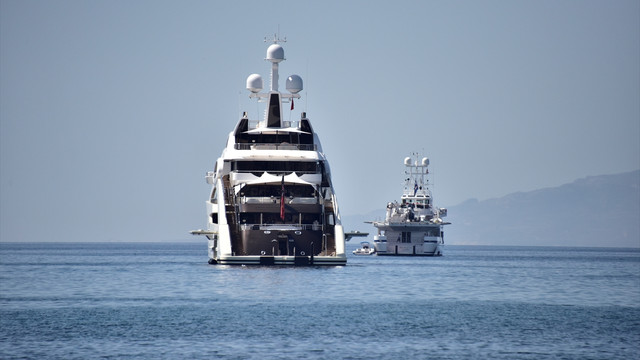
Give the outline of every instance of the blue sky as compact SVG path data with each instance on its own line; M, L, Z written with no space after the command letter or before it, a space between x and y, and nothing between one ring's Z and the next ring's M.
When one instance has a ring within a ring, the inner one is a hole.
M0 0L0 241L165 241L190 239L189 230L206 226L204 202L210 191L203 174L212 169L241 113L246 109L254 118L258 112L243 86L249 73L269 74L264 37L280 31L287 60L280 67L282 89L286 75L299 74L306 84L291 118L306 110L328 156L343 215L368 213L397 198L402 190L403 158L413 151L420 151L430 158L436 204L450 207L470 198L485 199L567 183L584 176L619 173L640 168L640 3L636 1L330 1L322 2L106 1L34 1Z

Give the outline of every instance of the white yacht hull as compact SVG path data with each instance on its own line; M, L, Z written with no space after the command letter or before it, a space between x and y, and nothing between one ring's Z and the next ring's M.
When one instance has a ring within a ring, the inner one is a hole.
M410 224L386 225L378 224L376 227L386 234L374 236L374 247L377 255L386 256L442 256L444 248L444 234L440 225L430 225Z

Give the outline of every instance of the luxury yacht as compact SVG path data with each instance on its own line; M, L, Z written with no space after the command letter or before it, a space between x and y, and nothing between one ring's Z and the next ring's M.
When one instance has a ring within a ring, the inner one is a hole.
M287 121L294 109L294 99L299 99L304 84L300 76L292 75L286 78L286 94L278 90L279 65L285 58L281 40L275 37L267 50L266 59L270 64L270 89L263 92L263 79L258 73L250 75L246 82L251 98L265 105L264 118L253 120L245 112L229 135L226 146L217 161L214 170L206 174L206 180L212 187L206 206L208 225L206 230L190 231L195 235L205 235L208 239L209 264L266 265L345 265L347 260L345 252L345 237L341 221L335 192L332 184L329 164L305 111L300 113L299 120Z
M435 207L427 176L428 174L429 159L414 152L413 157L405 158L404 163L406 167L404 190L400 202L391 202L387 204L385 220L372 222L379 232L374 237L374 247L376 255L440 256L443 254L444 240L443 226L451 223L442 220L447 214L447 209Z

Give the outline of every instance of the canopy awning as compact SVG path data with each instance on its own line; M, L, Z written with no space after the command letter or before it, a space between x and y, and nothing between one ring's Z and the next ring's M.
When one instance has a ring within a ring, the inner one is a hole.
M301 177L312 177L316 178L317 182L310 182L305 180L300 177L294 172L284 176L284 182L287 184L296 184L307 185L315 187L321 180L321 174L305 174ZM250 180L244 181L245 185L268 184L274 185L275 184L280 184L282 181L282 175L276 175L264 172L260 177Z

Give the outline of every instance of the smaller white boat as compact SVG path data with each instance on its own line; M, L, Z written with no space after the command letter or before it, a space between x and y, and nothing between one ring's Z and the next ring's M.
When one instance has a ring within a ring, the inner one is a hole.
M442 220L447 214L447 208L439 208L434 205L429 182L427 178L428 173L429 159L425 157L420 160L420 154L414 153L414 159L406 156L404 163L407 169L405 173L405 184L401 202L389 202L387 206L386 217L384 221L375 221L371 223L378 229L378 234L374 236L374 248L377 256L389 255L394 256L442 256L444 245L444 235L443 226L451 223Z
M362 242L361 243L361 247L353 251L354 256L355 255L371 255L375 253L375 249L371 247L370 246L369 242L365 241L364 241Z

